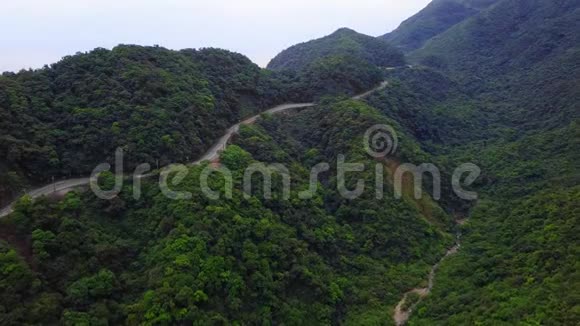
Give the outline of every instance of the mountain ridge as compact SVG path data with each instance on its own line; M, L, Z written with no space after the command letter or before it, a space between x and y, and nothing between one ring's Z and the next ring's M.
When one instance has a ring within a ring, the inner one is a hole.
M292 46L284 50L271 60L267 67L268 69L277 70L304 70L310 65L317 61L322 60L329 56L346 56L355 57L376 66L384 67L391 66L399 66L405 63L403 55L389 45L389 44L371 36L365 35L348 28L341 28L336 31L326 36Z
M480 12L484 9L498 2L500 0L434 0L428 4L426 8L409 18L402 23L393 31L378 37L387 41L403 51L407 53L419 49L429 40L444 32L459 23L464 21Z

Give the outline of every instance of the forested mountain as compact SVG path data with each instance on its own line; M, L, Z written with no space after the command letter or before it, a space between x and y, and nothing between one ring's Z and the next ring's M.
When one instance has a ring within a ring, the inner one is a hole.
M39 70L3 74L0 78L0 179L2 183L0 198L18 189L30 179L39 182L46 182L52 177L86 175L100 162L110 162L116 147L125 149L126 164L130 167L138 163L164 164L196 157L203 153L222 132L234 122L271 104L282 101L267 76L246 57L228 51L213 49L173 51L158 47L146 47L123 45L110 50L100 49L68 57L57 63Z
M273 70L287 70L298 71L308 69L309 66L325 60L328 57L350 57L358 59L379 67L389 67L400 66L404 64L404 59L402 54L387 43L373 37L358 33L356 31L346 28L341 28L333 33L322 38L295 45L283 51L270 61L267 67Z
M210 49L173 51L164 48L121 45L111 50L99 49L67 57L57 63L42 69L3 74L0 78L0 205L31 184L42 184L56 178L88 175L96 165L102 162L112 162L116 147L124 148L126 168L131 168L140 163L148 163L155 167L195 159L208 149L227 127L270 106L286 102L311 101L325 95L352 94L370 89L382 80L382 75L377 67L357 59L337 56L314 64L306 71L299 73L279 73L261 69L243 55L219 49Z
M391 32L380 37L405 52L409 52L420 48L429 40L444 32L455 25L478 13L482 10L499 1L497 0L434 0L424 9L415 15L403 22L398 28Z
M172 51L157 47L124 46L74 55L43 69L0 76L0 185L0 196L17 190L28 180L44 181L51 175L83 174L110 157L118 145L126 149L128 164L181 162L197 158L228 126L275 103L318 101L313 107L271 115L263 113L254 125L243 125L220 157L220 164L232 171L233 189L230 199L226 196L228 183L220 173L211 174L208 186L221 194L213 199L204 194L199 178L209 163L188 167L187 177L170 189L191 192L191 199L173 200L163 194L156 179L143 178L143 192L136 200L132 182L127 180L118 198L99 200L92 192L74 191L61 198L20 199L12 214L0 220L0 324L130 325L187 324L391 325L394 308L408 290L429 287L429 271L433 271L434 287L424 297L416 296L402 308L414 307L408 325L578 325L580 321L578 294L580 287L580 163L580 1L570 0L436 0L392 33L375 39L347 29L285 50L262 70L241 55L218 49ZM423 198L413 198L411 178L403 178L403 197L396 200L393 188L395 170L404 163L435 165L442 175L441 200L433 199L434 178L423 178ZM399 141L396 152L380 159L369 156L363 143L365 131L378 124L393 126ZM463 163L476 164L482 172L469 189L478 193L477 201L461 200L452 190L452 172ZM273 172L273 197L264 196L264 179L254 176L250 197L243 192L244 170L252 163L282 163L287 169ZM337 162L344 157L346 163L364 163L365 171L348 173L343 183L352 190L361 178L366 189L358 199L347 199L340 193ZM311 168L326 161L330 171L320 173L314 196L302 198L309 186ZM385 78L389 84L360 100L350 100L345 96L370 89ZM376 199L376 164L381 168L384 196ZM113 176L106 173L99 182L105 187L114 185ZM283 181L290 175L291 190L286 198ZM459 252L440 260L460 240ZM406 59L393 45L408 53Z
M376 38L359 33L347 28L341 28L332 34L321 38L293 46L281 52L268 65L268 69L275 71L283 78L291 96L305 98L318 98L322 95L353 95L368 90L383 80L381 68L386 67L402 66L405 62L403 54L385 42Z
M322 96L352 95L366 91L379 84L383 79L383 73L380 68L363 60L353 57L336 55L338 56L329 56L314 62L305 69L300 71L285 71L277 72L278 79L284 81L284 88L289 97L301 101L298 99L311 99L318 100Z
M559 126L548 123L517 124L506 118L506 110L522 104L522 99L514 99L507 103L500 103L495 98L472 96L464 87L439 73L425 68L416 68L394 73L392 85L367 99L369 103L397 121L402 127L417 138L421 147L431 155L431 159L454 166L468 161L481 167L481 174L475 186L480 197L474 207L462 201L440 202L461 214L467 209L468 222L461 227L462 240L459 252L442 262L436 277L433 292L415 308L409 325L517 324L515 323L573 325L580 321L575 294L580 286L576 258L579 252L578 226L580 222L580 208L578 201L580 178L580 120L569 115L570 121ZM527 121L535 121L538 117L529 117ZM539 97L551 94L537 93Z
M457 25L430 41L422 48L410 54L413 60L440 70L465 86L474 94L480 97L488 97L496 103L506 106L513 112L507 118L517 125L539 123L560 126L580 116L577 104L580 100L578 89L580 82L580 28L580 2L573 0L551 1L545 0L522 1L518 0L502 0L475 16Z
M398 77L405 93L392 93L399 98L417 95L428 101L417 113L414 109L396 110L412 116L437 123L437 133L432 136L428 129L420 132L428 135L428 141L424 143L435 156L476 163L482 170L479 201L469 215L470 220L463 228L463 240L461 250L442 264L433 293L417 307L409 325L518 324L542 324L575 325L580 319L576 294L580 287L577 260L579 249L578 228L580 217L577 186L580 182L580 109L580 56L580 1L502 0L466 19L426 42L424 46L411 53L409 61L429 66L459 87L461 93L448 98L457 91L445 84L440 90L448 96L439 103L428 83L420 83L408 72ZM424 129L432 123L419 124ZM379 99L370 99L380 105Z
M451 243L452 218L427 196L418 202L409 196L397 201L387 181L384 199L376 200L374 187L369 187L359 200L347 200L338 194L336 172L330 172L321 178L319 191L310 199L298 198L300 192L308 188L310 167L320 162L335 164L339 154L347 155L349 161L376 164L361 147L364 130L377 123L394 123L374 109L358 101L340 101L307 110L288 119L265 116L258 126L243 127L236 141L221 156L222 163L233 171L234 191L231 199L223 198L226 183L218 173L210 179L211 188L222 191L221 199L210 199L202 193L198 179L205 165L190 168L187 178L173 190L192 192L191 200L171 200L161 193L156 182L145 180L143 198L135 200L128 183L119 197L111 201L97 199L92 193L71 193L61 202L23 200L17 205L15 213L1 222L2 230L11 230L18 251L2 246L0 258L3 262L0 321L4 324L36 323L91 324L116 324L237 323L334 324L343 322L357 324L382 323L404 290L416 284ZM272 199L265 199L261 181L257 177L250 199L241 192L245 167L254 162L285 163L293 183L289 199L284 199L280 174L276 174ZM420 163L429 157L401 130L401 150L397 160ZM359 176L373 183L374 167ZM349 188L357 180L349 178Z

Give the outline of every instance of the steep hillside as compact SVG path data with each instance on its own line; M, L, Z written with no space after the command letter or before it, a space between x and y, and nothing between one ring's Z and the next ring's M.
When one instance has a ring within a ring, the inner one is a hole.
M438 0L386 38L410 52L413 66L387 70L380 67L404 65L400 52L380 41L344 28L331 35L287 49L271 62L269 70L261 70L242 55L215 49L173 51L156 47L120 46L110 51L102 49L69 57L51 67L0 76L0 196L17 193L26 182L86 172L110 157L117 145L126 149L126 166L185 161L207 148L230 124L275 102L319 100L313 107L271 115L263 113L254 125L243 125L216 162L186 167L187 176L170 174L165 187L155 178L138 179L143 189L139 193L127 179L118 197L103 201L89 191L75 191L56 198L20 199L9 216L0 220L0 325L45 324L84 325L207 325L390 325L394 308L410 289L430 289L424 298L416 295L401 309L413 308L408 325L579 325L580 185L580 4L579 0ZM434 198L435 176L424 173L421 198L414 198L412 174L403 174L401 198L394 196L395 171L404 164L433 164L441 174L441 199ZM388 156L372 157L367 146L389 146L389 140L364 133L376 125L389 125L397 135L398 145ZM458 180L451 177L455 169L465 163L478 166L480 173L468 186L465 173ZM343 97L371 87L387 76L387 86L357 101ZM459 184L477 193L477 200L461 200L452 189ZM362 164L362 171L347 170L340 178L339 161ZM364 191L354 200L343 193L363 183ZM105 172L99 182L105 188L112 188L114 176ZM167 191L190 193L178 200ZM315 173L320 163L328 163L328 170ZM441 260L451 246L458 251ZM249 166L262 170L247 176Z
M398 28L391 32L380 37L405 52L409 52L420 48L429 40L444 32L455 25L478 13L482 10L499 1L497 0L434 0L424 9L415 15L403 22Z
M454 151L446 157L476 163L482 170L482 182L477 190L480 199L469 215L469 221L462 227L463 239L461 249L458 254L444 262L440 267L433 293L418 306L409 324L416 325L514 324L520 323L533 324L577 325L580 320L576 291L580 286L580 274L577 267L577 258L580 251L578 235L580 219L579 195L580 169L577 163L580 159L580 136L578 123L572 123L565 127L551 131L543 129L535 130L535 135L525 136L519 140L496 139L485 143L474 143Z
M482 173L476 187L480 198L470 212L468 221L462 228L462 246L458 253L443 262L439 268L432 293L415 308L409 325L534 324L576 325L580 321L575 294L579 278L576 258L579 251L577 232L580 215L578 200L580 137L579 131L580 73L580 1L501 0L426 42L424 46L411 53L410 60L428 66L451 81L458 88L448 88L449 82L435 89L426 77L424 83L416 83L417 68L398 75L401 90L386 89L399 100L385 103L383 113L392 112L422 139L422 145L441 159L453 162L470 162L480 166ZM368 100L380 106L379 94ZM415 104L415 94L426 102ZM435 97L440 90L445 90L446 96ZM429 126L436 126L434 134Z
M212 49L171 51L163 48L122 45L111 50L99 49L67 57L57 63L38 70L3 74L0 78L0 205L32 184L41 184L56 179L73 176L87 176L98 163L112 162L115 148L122 147L125 153L124 164L129 169L141 163L148 163L155 167L175 162L183 162L197 158L231 125L272 105L284 102L306 102L328 95L350 95L371 89L383 79L378 68L358 58L334 55L313 63L308 69L299 73L279 73L261 69L244 56L224 50Z
M307 69L308 66L329 56L344 56L353 57L379 67L386 67L399 66L404 64L404 59L402 54L387 43L381 40L359 33L347 28L342 28L331 34L319 39L295 45L283 51L270 61L267 67L273 70L291 70L295 71Z
M211 145L224 129L242 117L280 100L270 85L270 78L246 57L227 51L214 49L173 51L158 47L146 47L123 45L110 50L100 49L67 57L57 63L35 71L22 71L16 74L6 73L0 77L0 188L0 203L3 196L19 190L28 180L44 182L56 177L87 174L100 162L110 162L117 146L125 150L125 164L130 167L140 163L161 164L195 158Z
M296 45L284 50L269 63L268 69L278 75L278 80L282 81L290 98L300 101L308 99L318 99L323 96L336 95L353 95L369 89L380 83L383 79L382 67L400 66L405 63L403 54L383 41L354 31L343 27L332 34L325 37Z
M216 323L314 325L350 323L381 325L402 292L418 283L454 239L450 236L451 218L433 201L396 200L391 185L384 184L385 198L375 200L374 177L376 161L361 148L364 131L372 125L393 122L359 101L342 101L306 110L290 118L265 116L256 126L243 126L235 143L221 155L221 162L232 171L234 185L231 198L227 196L225 179L218 173L209 178L209 186L222 195L212 200L205 195L198 181L206 165L190 167L185 180L172 186L172 190L192 192L191 199L173 200L164 196L155 180L145 180L141 199L134 199L131 185L127 184L118 198L111 201L99 200L90 192L68 194L62 202L22 200L9 218L0 221L0 230L11 230L22 242L14 250L0 243L0 260L3 264L0 276L0 322L7 325L27 323L100 324L211 324ZM335 166L339 154L347 155L349 162L360 162L372 167L356 176L368 181L366 190L357 201L345 199L337 190L336 171L321 176L319 188L310 199L299 195L309 187L309 171L315 163L327 162ZM284 163L289 173L274 173L272 198L264 196L261 178L255 178L251 196L243 195L243 174L250 163ZM428 158L410 138L401 133L401 145L396 157L418 163ZM282 175L289 175L291 182L289 197L284 197ZM112 183L111 176L104 176L104 183Z
M469 217L461 228L461 246L459 252L443 261L435 275L433 291L414 309L409 325L515 324L519 323L538 324L574 325L580 322L574 290L580 286L577 265L580 212L578 201L580 178L580 121L569 115L569 121L557 126L547 123L528 123L540 119L531 115L525 120L528 124L516 124L506 119L506 110L519 104L515 101L501 107L476 93L474 97L462 90L462 86L434 71L418 67L395 72L396 81L383 90L369 97L367 101L396 122L417 140L421 149L431 154L429 158L439 166L457 166L468 162L477 165L482 171L473 187L478 193L478 202L447 201L444 197L440 204L461 216ZM553 81L566 82L565 74ZM538 93L538 97L551 95Z
M286 71L276 72L277 79L284 83L283 87L290 98L297 102L303 102L309 100L317 100L324 96L353 95L363 92L372 88L379 84L383 79L383 72L377 67L365 61L355 57L336 55L332 55L316 61L311 64L305 69L297 72L293 71Z
M546 0L520 1L516 0L503 0L488 9L457 25L430 41L422 48L412 53L411 58L415 61L437 68L468 87L472 92L487 97L501 105L510 102L512 114L505 118L517 124L541 123L554 126L561 126L574 118L579 118L577 107L580 94L577 90L580 85L580 33L580 2L573 0L552 1Z

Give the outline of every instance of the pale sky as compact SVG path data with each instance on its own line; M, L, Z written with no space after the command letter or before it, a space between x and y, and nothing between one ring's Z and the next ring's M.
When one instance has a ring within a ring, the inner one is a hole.
M244 54L261 66L265 66L273 56L289 46L326 35L341 27L347 27L372 36L382 35L394 29L404 20L425 7L430 0L241 0L156 0L0 0L0 71L16 71L22 68L38 68L57 61L64 56L100 47L111 48L118 44L158 45L172 49L211 47L223 48Z

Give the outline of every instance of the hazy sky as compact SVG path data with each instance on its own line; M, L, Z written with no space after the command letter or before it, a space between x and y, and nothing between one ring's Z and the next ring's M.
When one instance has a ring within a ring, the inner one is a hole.
M328 34L340 27L349 27L363 33L375 36L384 34L397 27L399 23L425 6L431 0L294 0L290 1L262 0L156 0L1 0L0 33L0 71L36 68L58 61L63 56L100 47L110 48L118 44L158 45L173 49L208 47L221 47L244 54L263 67L271 58L286 47Z

